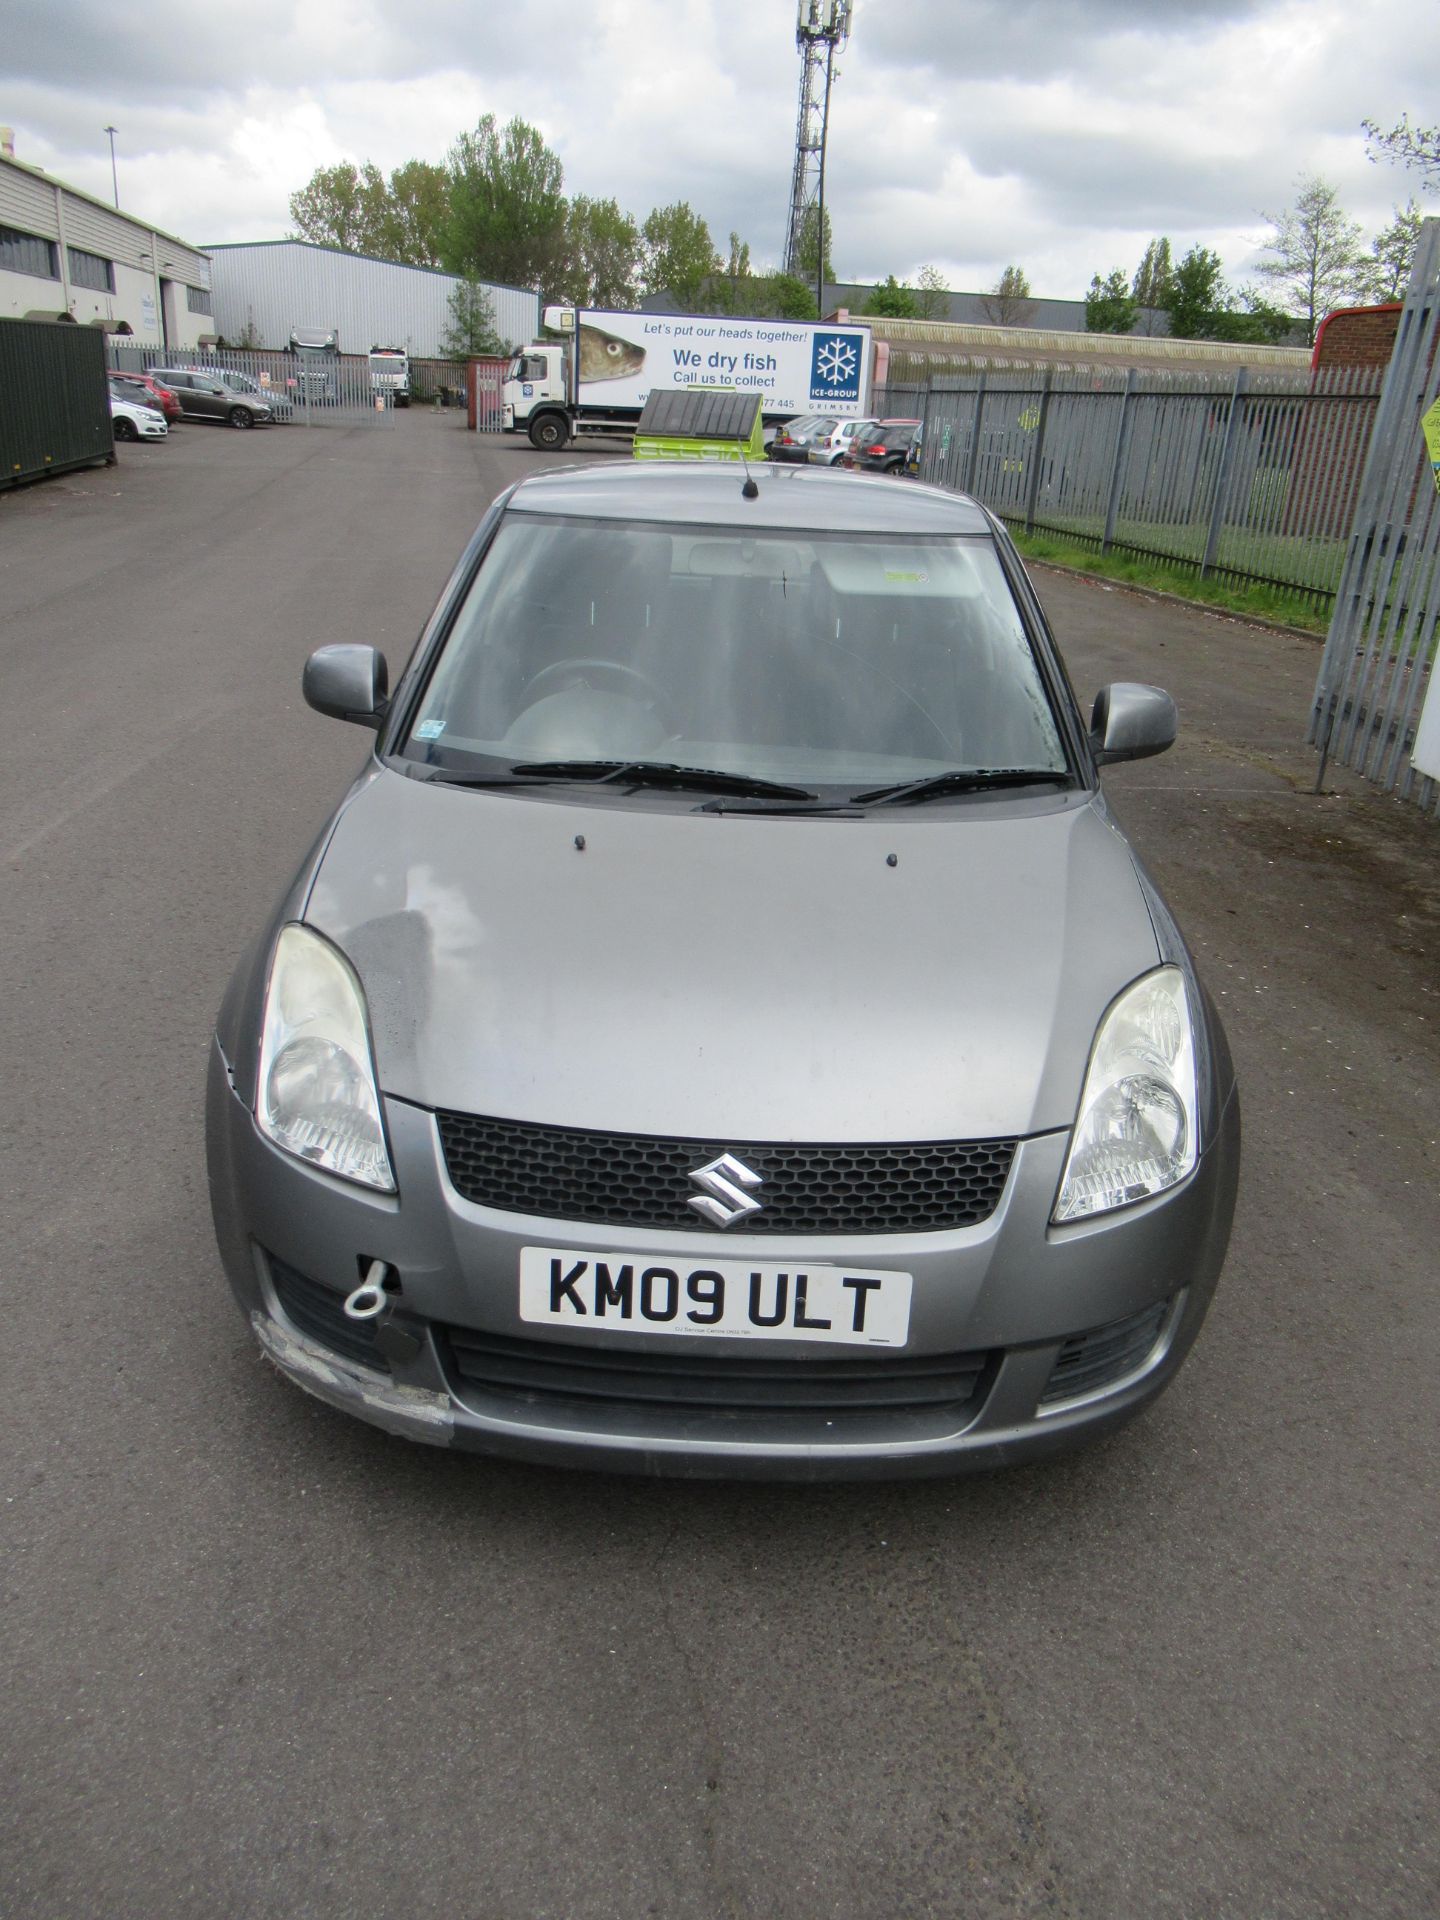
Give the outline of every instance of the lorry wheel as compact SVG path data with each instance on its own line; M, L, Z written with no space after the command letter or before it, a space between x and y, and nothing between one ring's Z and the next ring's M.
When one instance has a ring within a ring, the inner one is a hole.
M564 447L569 437L568 424L563 417L552 413L543 415L531 423L528 433L532 443L538 450L557 451Z

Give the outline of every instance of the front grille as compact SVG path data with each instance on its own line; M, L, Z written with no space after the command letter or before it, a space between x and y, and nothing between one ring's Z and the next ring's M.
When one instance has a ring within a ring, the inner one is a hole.
M1169 1311L1170 1301L1164 1301L1137 1314L1068 1340L1061 1349L1039 1405L1043 1406L1083 1395L1113 1384L1142 1365L1153 1350Z
M343 1312L343 1296L289 1267L272 1255L267 1255L270 1276L279 1304L297 1331L317 1340L353 1362L387 1371L387 1362L375 1347L375 1323L351 1321Z
M993 1213L1007 1180L1016 1140L854 1144L759 1143L585 1131L441 1111L436 1115L450 1181L463 1198L491 1208L564 1220L685 1231L713 1231L713 1226L686 1203L698 1191L690 1174L728 1151L764 1179L755 1194L764 1207L741 1227L762 1234L881 1234L949 1230L978 1224Z
M995 1357L985 1351L934 1356L854 1355L797 1359L694 1353L695 1341L673 1342L687 1351L662 1353L533 1341L437 1324L438 1348L457 1389L478 1388L488 1395L559 1408L580 1403L678 1411L700 1417L804 1415L831 1419L907 1411L963 1415L983 1398L994 1371Z

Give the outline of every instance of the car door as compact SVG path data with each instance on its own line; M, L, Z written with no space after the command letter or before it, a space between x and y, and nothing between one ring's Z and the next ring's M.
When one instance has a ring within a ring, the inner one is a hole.
M183 416L191 416L198 411L195 405L196 396L191 389L191 376L180 370L167 369L154 375L176 395Z
M191 395L196 413L208 418L225 419L235 399L218 379L208 375L197 374L191 376Z

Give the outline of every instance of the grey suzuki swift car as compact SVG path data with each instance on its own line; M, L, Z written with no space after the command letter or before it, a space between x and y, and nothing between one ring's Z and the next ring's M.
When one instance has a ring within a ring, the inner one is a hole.
M1226 1250L1239 1168L1239 1108L1225 1036L1171 915L1105 806L1096 768L1167 747L1176 712L1160 690L1126 683L1102 689L1085 726L1030 583L999 523L966 497L803 468L641 465L547 472L499 497L466 549L393 694L382 656L363 644L321 648L304 669L311 706L374 731L373 750L234 977L219 1015L207 1086L210 1179L218 1241L231 1284L261 1344L285 1376L338 1408L420 1441L574 1465L696 1475L823 1477L925 1474L1025 1460L1115 1427L1165 1388L1201 1327Z

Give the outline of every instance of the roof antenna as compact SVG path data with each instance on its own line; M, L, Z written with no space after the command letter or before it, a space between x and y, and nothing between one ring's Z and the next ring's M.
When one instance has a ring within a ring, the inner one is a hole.
M759 487L750 472L746 450L747 440L753 440L762 418L760 397L756 394L750 396L750 426L748 436L738 440L738 452L746 474L742 489L742 497L750 501L759 497Z

